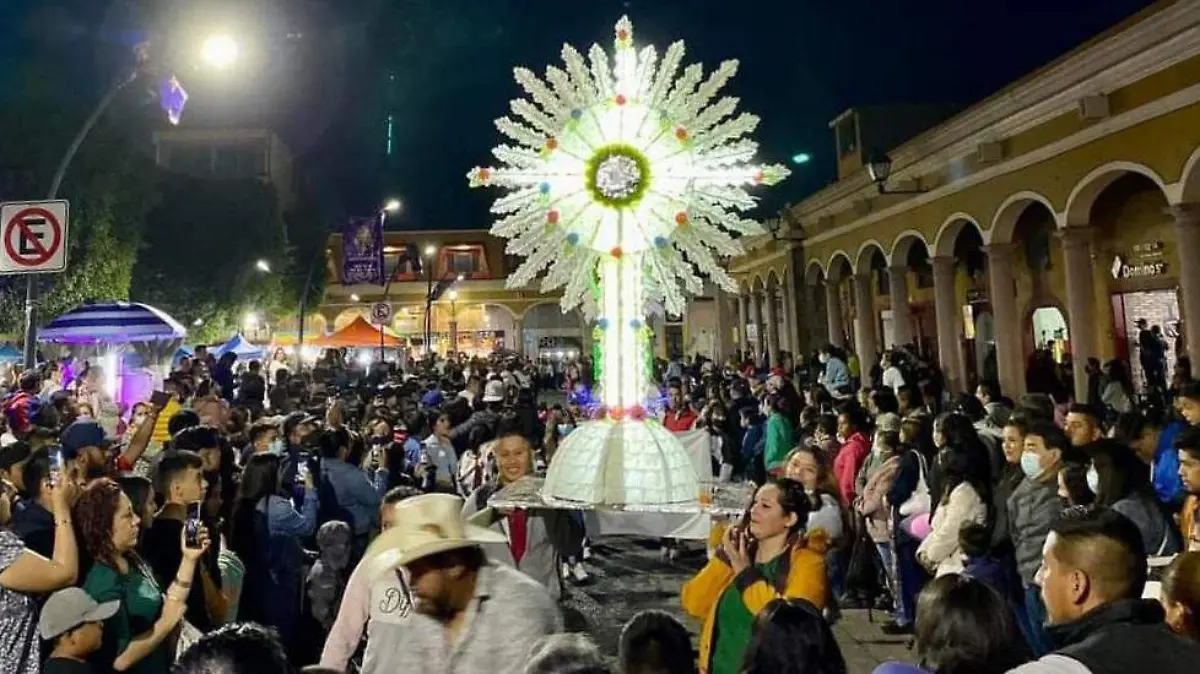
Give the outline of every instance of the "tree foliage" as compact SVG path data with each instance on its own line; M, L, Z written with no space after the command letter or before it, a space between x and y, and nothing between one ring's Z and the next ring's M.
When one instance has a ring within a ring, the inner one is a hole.
M160 178L160 202L148 215L131 294L134 299L155 305L188 324L203 318L203 325L192 327L194 341L218 341L237 331L247 311L274 316L285 309L284 279L290 265L284 225L274 188L257 180L211 180L167 173ZM271 273L264 273L255 267L260 258L271 263Z

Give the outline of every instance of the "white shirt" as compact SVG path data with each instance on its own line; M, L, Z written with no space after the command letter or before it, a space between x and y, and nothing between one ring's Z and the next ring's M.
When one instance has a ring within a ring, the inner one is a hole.
M894 393L898 394L900 389L906 384L902 373L896 366L892 365L885 370L882 377L882 385L892 389Z

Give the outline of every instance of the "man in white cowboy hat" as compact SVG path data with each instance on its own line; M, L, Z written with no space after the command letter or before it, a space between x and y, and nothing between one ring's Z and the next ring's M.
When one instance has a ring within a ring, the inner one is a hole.
M502 535L462 520L463 499L449 494L425 494L396 504L396 525L378 537L366 555L375 570L382 574L403 566L409 577L416 613L402 631L389 632L388 643L369 643L361 674L390 674L394 672L437 672L447 674L518 674L522 672L532 645L542 637L562 630L561 614L544 587L513 568L489 562L481 546L506 541Z

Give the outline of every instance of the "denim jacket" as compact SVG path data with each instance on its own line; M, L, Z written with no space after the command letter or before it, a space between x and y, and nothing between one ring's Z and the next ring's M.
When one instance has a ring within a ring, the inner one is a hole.
M337 504L326 504L344 512L354 521L348 522L356 535L364 535L370 532L376 523L381 498L372 479L361 469L338 459L326 459L322 463L322 478L327 484Z

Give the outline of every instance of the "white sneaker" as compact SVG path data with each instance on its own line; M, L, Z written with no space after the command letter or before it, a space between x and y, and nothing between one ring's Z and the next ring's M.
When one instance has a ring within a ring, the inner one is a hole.
M581 557L585 561L592 559L592 551L589 542L585 539L583 544Z
M582 583L587 582L590 577L582 563L574 565L572 569L572 575L577 582Z
M561 578L570 578L573 576L571 563L563 562L562 567Z

